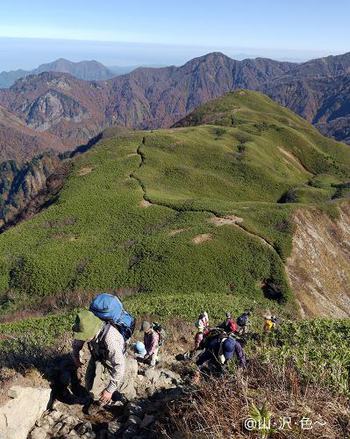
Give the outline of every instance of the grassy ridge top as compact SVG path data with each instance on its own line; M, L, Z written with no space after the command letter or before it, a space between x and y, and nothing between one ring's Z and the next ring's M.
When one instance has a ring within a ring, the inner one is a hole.
M285 275L283 261L289 254L293 227L290 217L296 204L278 203L292 191L296 193L294 200L310 204L325 205L349 178L350 154L348 147L323 137L302 119L258 93L240 91L207 104L181 122L182 127L151 132L109 131L109 136L88 152L74 159L72 171L57 202L31 220L20 224L0 236L0 292L2 312L40 302L44 296L71 294L81 291L124 290L140 293L135 301L143 313L153 313L166 316L176 314L195 315L200 307L207 306L220 312L225 309L240 310L255 301L261 307L272 307L267 297L275 297L280 303L293 302Z

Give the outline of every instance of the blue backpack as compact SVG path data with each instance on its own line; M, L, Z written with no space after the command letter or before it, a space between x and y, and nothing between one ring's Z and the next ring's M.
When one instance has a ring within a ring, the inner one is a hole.
M241 327L245 327L246 326L248 322L248 318L249 318L247 313L243 313L242 315L238 317L236 321L237 325Z
M122 302L115 296L105 293L103 293L96 296L91 303L89 308L92 313L96 316L102 320L110 323L117 328L126 341L131 337L134 331L135 327L135 321L134 317L129 314L124 308Z

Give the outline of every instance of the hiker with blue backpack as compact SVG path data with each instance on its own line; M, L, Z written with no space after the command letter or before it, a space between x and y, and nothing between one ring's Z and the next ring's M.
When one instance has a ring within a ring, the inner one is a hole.
M242 314L237 318L236 322L238 326L238 334L243 335L247 334L249 330L249 319L251 315L252 311L251 309L246 309L248 310L245 310L243 314Z
M96 369L99 364L103 366L105 375L107 375L107 382L103 384L102 390L99 395L100 401L105 404L109 403L113 399L120 398L119 391L123 383L123 379L125 370L125 362L126 342L131 336L134 330L135 322L134 318L124 310L123 305L117 297L109 294L104 293L97 296L91 303L89 310L84 310L78 313L75 323L73 327L74 336L72 357L78 370L82 367L81 356L81 351L85 343L88 345L91 355L87 369L85 379L85 384L86 390L90 391L98 385L95 381L96 375Z

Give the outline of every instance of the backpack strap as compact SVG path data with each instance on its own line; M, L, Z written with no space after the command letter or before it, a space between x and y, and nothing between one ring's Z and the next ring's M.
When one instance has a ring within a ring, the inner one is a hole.
M225 363L225 358L223 352L223 344L228 338L229 337L224 337L220 339L220 344L218 352L218 359L221 365Z
M89 349L92 356L97 360L103 360L106 354L106 348L105 339L109 330L111 326L110 322L106 322L103 327L98 334L96 339L93 344L88 343ZM97 351L96 353L96 349L94 349L94 345L97 346Z
M222 337L224 338L220 339L220 344L218 353L219 357L221 355L223 355L223 345L224 341L228 339L228 337Z
M110 322L106 322L103 327L99 334L97 339L99 343L100 342L104 342L104 341L109 330L111 326L111 324Z

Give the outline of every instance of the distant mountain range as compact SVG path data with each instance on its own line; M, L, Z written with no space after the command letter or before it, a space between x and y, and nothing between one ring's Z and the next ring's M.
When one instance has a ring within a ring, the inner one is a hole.
M115 76L127 73L136 68L138 66L122 67L115 66L108 68L102 64L94 60L88 61L74 62L61 58L50 63L42 64L38 68L28 71L20 69L13 71L4 71L0 73L0 88L10 88L17 80L26 76L51 71L55 72L68 73L79 79L88 80L104 80L109 79Z
M0 90L0 103L8 112L12 113L34 132L50 134L56 138L60 145L67 149L86 142L108 126L119 125L139 129L151 129L169 127L201 104L232 90L241 88L262 91L276 101L296 112L319 128L321 132L342 141L350 142L350 53L314 60L301 64L275 61L261 58L238 61L230 58L221 53L212 53L192 60L180 67L150 68L139 68L127 74L102 81L88 81L76 78L67 73L47 72L27 76L19 80L7 90ZM50 146L56 148L53 142Z

